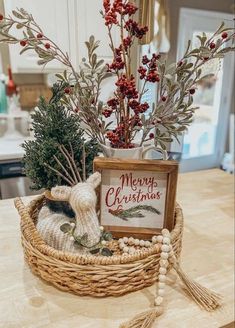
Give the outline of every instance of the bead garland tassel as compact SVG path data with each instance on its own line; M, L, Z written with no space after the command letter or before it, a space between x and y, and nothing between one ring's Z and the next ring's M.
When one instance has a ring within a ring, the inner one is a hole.
M221 296L213 292L187 277L187 275L182 271L172 248L169 231L166 229L162 229L162 235L155 237L158 239L155 241L161 244L161 249L159 265L159 271L157 288L156 293L156 297L154 303L155 307L151 310L140 313L131 320L127 322L120 325L120 328L151 328L156 318L163 313L163 309L162 304L164 299L165 289L165 285L167 270L168 265L171 264L181 280L184 285L186 291L196 303L204 309L208 311L214 310L221 305Z

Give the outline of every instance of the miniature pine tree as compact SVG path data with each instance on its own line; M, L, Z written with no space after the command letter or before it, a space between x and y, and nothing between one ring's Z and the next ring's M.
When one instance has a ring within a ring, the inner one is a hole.
M53 95L48 104L45 99L41 97L37 108L34 114L32 114L32 128L34 132L35 140L25 141L23 145L25 152L23 160L25 172L32 182L31 188L37 190L42 188L49 189L56 185L73 185L80 181L85 180L88 175L92 173L93 161L98 152L98 145L94 139L85 142L84 133L80 126L78 115L71 114L61 101L64 95L65 84L62 83L53 85L52 91Z

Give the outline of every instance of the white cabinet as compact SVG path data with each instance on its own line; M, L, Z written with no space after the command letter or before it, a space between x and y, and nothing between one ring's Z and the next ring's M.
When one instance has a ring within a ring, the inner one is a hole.
M90 35L94 35L96 40L100 40L100 46L97 50L98 57L106 60L104 61L110 62L112 58L112 54L109 45L110 42L108 37L107 28L104 23L103 19L99 11L103 9L103 0L75 0L74 5L75 7L73 11L74 15L73 20L74 18L75 33L77 34L77 38L78 42L76 44L77 46L78 62L80 62L82 58L87 56L86 48L84 42L89 39ZM114 31L114 44L118 44L118 33ZM70 21L71 23L71 16Z
M23 8L33 15L35 20L39 25L47 36L60 46L63 51L68 53L75 68L77 69L83 57L87 57L87 50L84 42L89 39L90 35L94 35L96 40L100 40L100 46L97 50L98 58L102 58L107 62L112 62L112 54L109 45L109 40L107 30L100 12L103 6L103 0L13 0L5 0L5 11L8 15L14 8ZM57 72L64 69L62 65L56 61L52 61L44 67L37 65L38 57L34 51L28 51L20 55L19 53L22 48L20 45L10 45L10 59L13 73L22 73L43 72L41 73ZM103 84L104 96L103 101L111 95L113 88L113 83L109 80ZM115 46L120 43L118 31L114 29L113 37ZM21 30L15 30L15 33L22 33Z
M69 0L70 5L69 20L71 29L70 32L70 38L77 40L72 44L71 51L71 55L72 61L77 69L81 62L83 57L87 58L87 49L85 45L85 41L88 41L90 36L94 35L95 39L100 41L100 46L96 50L99 59L104 59L106 63L112 62L113 57L112 52L109 46L110 43L107 30L100 12L103 8L103 0ZM107 80L103 81L100 99L105 101L111 97L115 87L114 83L115 77ZM118 30L113 29L113 38L114 44L118 46L120 42Z
M111 51L109 48L109 42L106 28L100 13L103 4L103 0L14 0L4 0L5 10L6 14L10 14L13 9L19 8L23 8L27 11L32 14L35 20L39 25L47 36L60 46L63 51L68 53L74 66L77 67L81 61L81 59L87 55L84 42L88 40L90 35L94 35L96 39L101 41L98 51L98 57L105 59L107 61L111 61ZM53 61L47 64L45 68L37 65L38 55L33 51L28 51L21 55L19 53L22 48L20 45L10 45L10 59L13 73L22 73L41 72L45 73L58 71L63 69L63 65L57 61ZM16 30L13 32L20 36L22 35L22 30Z
M69 36L70 36L69 29L70 31L69 20L69 2L73 2L69 0L8 0L4 0L5 11L7 15L10 14L13 9L19 8L23 8L27 11L32 14L35 20L39 25L47 36L54 41L65 51L71 54L71 50L70 48L72 41ZM51 62L44 68L41 66L37 65L38 58L36 53L32 51L28 51L21 55L19 53L22 48L20 45L10 45L10 59L13 73L23 73L42 72L44 73L56 71L63 69L63 65L56 61ZM21 30L14 30L19 36L23 35Z

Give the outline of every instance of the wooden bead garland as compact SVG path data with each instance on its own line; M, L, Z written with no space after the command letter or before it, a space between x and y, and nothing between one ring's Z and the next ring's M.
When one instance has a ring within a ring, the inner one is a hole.
M151 242L147 240L148 241L143 240L135 239L132 237L129 238L127 237L120 238L118 241L119 243L119 249L125 253L134 254L132 253L139 251L133 246L140 246L138 247L148 248L155 244L160 243L162 242L163 238L164 237L160 235L158 236L153 236ZM168 235L165 236L168 237ZM164 254L163 257L164 259Z
M160 244L161 242L161 253L160 255L161 259L159 262L159 272L158 281L159 281L157 285L156 295L157 295L154 302L156 307L157 306L161 305L163 301L163 297L165 293L165 286L167 270L169 254L171 250L170 243L170 234L168 230L163 228L162 232L162 236L157 236L163 238L158 238L159 242Z
M168 260L170 256L175 256L172 253L172 249L170 237L170 232L166 229L162 229L162 235L154 236L152 238L152 242L137 239L125 237L119 239L119 246L120 250L126 253L132 254L138 250L133 246L138 246L147 248L152 246L152 245L157 243L161 244L161 249L159 265L159 269L158 282L156 294L157 295L154 302L156 306L160 306L163 301L163 297L165 293L165 284L166 280L167 268L169 264Z
M171 263L185 287L188 293L195 302L203 308L209 311L215 310L217 308L221 305L221 296L200 285L200 284L191 279L184 273L180 267L171 244L170 234L167 229L162 229L162 235L152 237L152 243L157 243L161 244L161 258L159 262L159 269L158 282L156 290L156 297L154 301L155 307L148 311L143 312L137 315L131 320L125 323L121 324L120 328L151 328L156 318L163 313L163 309L162 305L164 298L166 277L168 264Z

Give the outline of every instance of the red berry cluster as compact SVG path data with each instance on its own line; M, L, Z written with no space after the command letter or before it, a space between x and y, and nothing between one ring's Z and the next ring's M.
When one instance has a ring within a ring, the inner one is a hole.
M113 111L114 110L106 108L102 113L106 119L107 118L110 117Z
M125 27L125 29L133 36L138 37L136 38L140 39L147 33L148 29L148 27L146 26L143 27L141 26L135 21L131 19L130 19L126 22Z
M119 102L117 98L112 98L107 101L108 106L112 108L113 110L117 109L117 107L119 104Z
M134 76L133 75L128 79L124 73L121 77L119 77L118 81L115 83L118 88L118 91L122 94L123 98L134 99L138 98L138 92L136 88Z
M131 46L132 42L132 38L129 36L123 39L123 45L125 50L127 51L127 49Z
M114 98L111 99L107 101L107 106L108 104L109 108L105 108L105 109L102 113L105 117L106 118L110 117L114 110L116 110L118 105L119 105L119 103L118 99Z
M123 12L124 14L128 14L130 16L135 14L138 9L137 6L136 7L133 3L129 2L123 5L123 7L124 11Z
M114 0L112 7L111 4L110 0L103 0L103 5L105 13L104 17L105 21L105 24L108 26L114 24L118 24L117 18L117 14L124 15L132 16L138 9L133 3L129 2L123 2L123 0Z
M134 113L136 114L143 113L147 111L149 107L148 103L146 102L142 104L137 101L137 100L134 99L130 101L129 102L128 104L131 109L133 109Z
M124 145L123 139L124 131L124 124L122 123L120 123L115 130L107 132L107 137L110 142L111 146L115 148L122 148Z
M115 71L120 70L124 68L125 64L122 58L122 54L121 45L120 47L115 49L115 56L113 61L112 64L108 65L109 72L110 71Z
M137 126L137 125L141 127L142 125L142 123L138 115L135 115L130 118L122 119L122 122L118 124L118 126L112 131L108 131L106 135L109 141L110 141L111 147L116 148L133 148L134 146L131 142L127 143L125 143L125 131L131 126Z
M160 58L160 55L156 54L153 54L151 59L149 59L146 55L142 57L142 62L145 67L144 66L140 66L138 70L138 71L140 75L140 79L143 79L149 82L155 83L160 81L160 78L157 69L157 60L161 59Z

